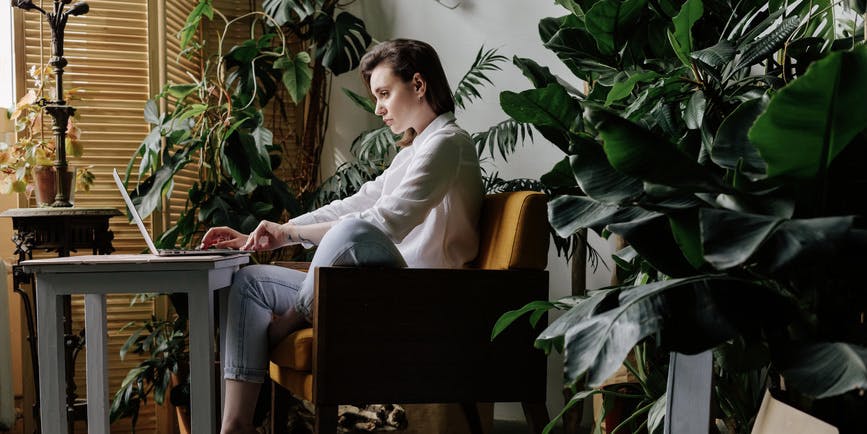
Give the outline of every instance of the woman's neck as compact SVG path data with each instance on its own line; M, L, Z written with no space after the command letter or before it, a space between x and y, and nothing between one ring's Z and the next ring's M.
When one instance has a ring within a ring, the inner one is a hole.
M416 132L417 135L420 135L438 116L427 104L420 112L417 118L416 122L413 122L413 128Z

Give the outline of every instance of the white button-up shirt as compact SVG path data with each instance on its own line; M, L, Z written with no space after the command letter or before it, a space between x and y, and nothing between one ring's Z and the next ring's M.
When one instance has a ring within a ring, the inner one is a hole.
M375 225L391 238L410 267L458 268L475 258L478 248L478 221L484 192L482 183L478 157L470 135L456 124L454 114L449 112L437 117L415 138L412 145L401 150L388 168L375 180L365 183L355 195L342 200L337 200L314 211L290 220L294 224L300 225L326 222L351 217L360 218Z

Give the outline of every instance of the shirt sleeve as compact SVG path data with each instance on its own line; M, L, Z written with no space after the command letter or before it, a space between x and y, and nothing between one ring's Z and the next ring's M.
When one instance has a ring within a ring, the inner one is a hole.
M407 167L406 173L398 186L391 192L384 194L369 208L356 214L356 216L377 226L396 243L400 243L414 228L423 222L433 208L440 204L452 185L459 171L461 154L458 133L433 136L423 149L419 150Z
M384 181L388 168L387 170L375 179L364 183L357 193L347 198L336 200L326 205L315 210L289 220L290 223L297 225L304 225L327 222L338 220L349 214L359 212L369 208L374 205L381 195Z

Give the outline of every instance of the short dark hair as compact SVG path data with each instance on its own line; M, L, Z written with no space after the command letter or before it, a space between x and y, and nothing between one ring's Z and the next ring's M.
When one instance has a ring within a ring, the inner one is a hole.
M382 42L371 48L362 58L360 64L361 75L365 86L370 93L370 78L374 69L384 63L390 66L394 73L405 82L411 81L414 75L418 72L427 84L425 98L437 115L455 111L455 104L452 92L438 56L434 48L425 42L409 39L396 39ZM405 135L400 145L408 145L414 137L415 131L409 132Z

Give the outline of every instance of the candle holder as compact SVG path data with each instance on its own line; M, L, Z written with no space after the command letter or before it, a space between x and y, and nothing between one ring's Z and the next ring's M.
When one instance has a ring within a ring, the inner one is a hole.
M71 207L69 184L63 181L67 178L68 166L65 145L68 121L75 111L63 98L63 74L67 61L64 56L64 51L63 47L65 27L69 16L77 16L86 14L89 10L89 6L84 2L78 2L68 7L72 0L53 0L54 6L52 11L46 11L31 0L12 0L12 5L25 11L36 10L45 17L51 31L51 48L52 54L49 64L53 69L56 79L53 99L40 101L53 120L53 128L56 149L54 165L56 170L55 180L57 193L51 207Z

